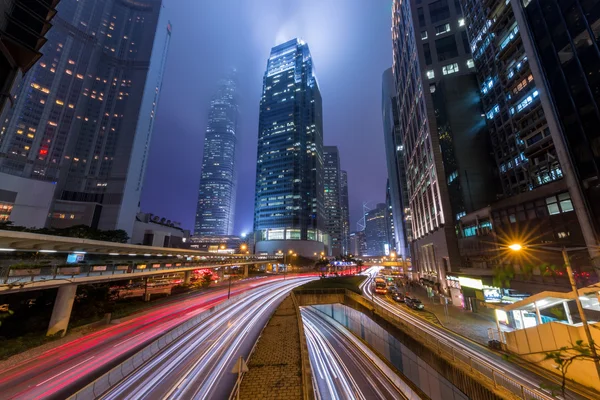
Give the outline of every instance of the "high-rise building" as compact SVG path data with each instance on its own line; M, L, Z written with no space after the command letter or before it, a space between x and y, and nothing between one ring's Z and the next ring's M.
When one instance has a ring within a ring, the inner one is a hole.
M343 216L341 204L341 173L339 152L337 146L324 146L324 202L326 221L326 229L331 239L330 255L339 257L342 253L343 229Z
M50 32L40 60L21 81L13 107L5 109L0 120L0 168L5 172L21 177L57 182L50 214L50 226L57 227L83 224L100 229L122 229L131 234L138 207L171 34L171 27L161 0L118 1L62 0L58 7L59 21Z
M56 12L55 8L61 0L41 0L34 3L26 1L19 1L3 2L0 6L0 39L3 44L3 50L0 55L0 94L0 113L8 101L12 103L13 89L16 89L21 78L41 57L40 49L46 40L45 35L51 27L50 23Z
M340 204L342 219L342 254L346 255L351 254L349 243L350 225L349 208L348 179L347 172L342 170L340 177Z
M217 91L211 100L204 145L202 166L194 233L196 235L232 235L233 231L236 193L236 172L235 167L238 108L235 97L236 93L236 84L233 73L228 77L219 81Z
M397 255L397 241L395 235L395 229L393 216L393 212L390 182L388 178L386 185L386 229L388 249L388 254L393 253Z
M509 2L501 0L488 1L486 5L480 0L461 0L473 61L477 71L484 111L493 148L493 156L496 163L504 196L506 197L529 191L539 186L562 178L563 175L548 125L540 102L538 85L532 74L528 55L525 50L515 15Z
M389 248L387 231L387 213L388 215L386 204L380 202L376 207L370 210L365 213L365 227L364 234L366 245L366 254L361 254L368 256L384 256L389 254Z
M365 231L358 231L349 233L348 239L349 247L349 254L359 257L360 256L366 255L367 251L366 248L365 235Z
M263 80L263 91L260 104L254 223L256 253L272 253L291 250L310 257L326 250L329 240L325 227L323 167L323 132L322 101L311 54L306 43L297 38L272 48Z
M577 0L567 3L551 0L519 0L511 2L528 57L532 75L540 90L540 101L548 123L581 230L596 271L600 275L600 251L598 247L600 239L600 133L597 128L600 124L600 79L596 71L600 62L600 52L598 48L600 41L600 3L596 1L585 1Z
M404 162L405 148L402 141L402 134L399 117L399 110L397 102L397 94L392 67L384 72L382 79L382 114L384 137L389 184L389 195L392 208L392 218L394 229L394 246L399 257L406 258L410 256L410 243L412 239L411 213L409 208L408 189Z

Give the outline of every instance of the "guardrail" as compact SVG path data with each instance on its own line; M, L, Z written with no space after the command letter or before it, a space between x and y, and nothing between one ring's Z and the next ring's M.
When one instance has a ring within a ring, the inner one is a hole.
M87 400L100 397L100 396L141 366L159 352L212 314L228 306L233 303L253 294L253 290L232 297L201 313L184 323L169 331L139 351L134 355L118 365L77 392L73 395L69 397L69 400Z
M213 261L204 263L192 262L166 262L130 263L115 263L90 265L62 266L37 266L29 268L14 268L10 266L6 266L0 267L0 284L11 285L19 285L31 282L70 279L96 276L98 277L105 276L135 274L144 275L148 275L154 272L185 271L200 268L216 268L230 266L240 266L272 262L276 260L253 260L249 261L228 261L220 263Z
M302 373L303 399L306 400L311 400L315 398L314 393L312 371L309 358L307 345L302 318L297 300L293 291L290 294L296 312L300 341L300 346Z
M375 313L380 315L385 319L394 324L399 326L402 330L409 332L412 338L420 342L427 347L431 349L435 349L439 355L456 365L472 373L476 373L483 378L496 389L503 389L507 391L518 398L526 400L551 400L555 398L523 385L496 368L486 362L483 362L473 357L467 352L462 349L456 348L446 341L442 341L416 326L409 323L401 318L397 315L374 303L364 297L344 289L346 296L360 304L366 305L374 310Z

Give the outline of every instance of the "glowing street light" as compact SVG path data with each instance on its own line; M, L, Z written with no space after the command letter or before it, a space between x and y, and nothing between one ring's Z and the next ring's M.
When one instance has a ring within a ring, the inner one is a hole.
M597 354L594 341L591 334L589 327L581 302L574 277L574 275L568 254L567 248L563 246L562 248L543 246L534 246L537 248L553 251L560 251L562 254L568 276L571 286L574 299L576 303L579 315L586 335L596 368L598 377L600 378L600 361ZM533 247L531 246L524 246L518 243L513 243L507 247L513 251L517 252L522 250L526 247ZM569 250L587 250L587 247L580 247L578 248L572 248Z

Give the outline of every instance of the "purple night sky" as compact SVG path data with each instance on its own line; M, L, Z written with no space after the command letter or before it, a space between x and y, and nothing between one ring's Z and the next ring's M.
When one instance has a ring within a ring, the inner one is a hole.
M173 27L172 39L150 152L141 204L141 209L182 223L183 229L193 229L209 100L215 89L217 80L232 66L238 70L240 122L238 129L238 184L235 226L235 234L252 231L259 101L261 95L263 75L271 46L299 36L308 43L313 57L323 99L324 129L324 144L339 146L342 169L348 170L351 222L351 230L355 230L357 220L362 217L362 201L384 202L387 176L381 118L381 75L392 63L391 34L391 0L163 0Z

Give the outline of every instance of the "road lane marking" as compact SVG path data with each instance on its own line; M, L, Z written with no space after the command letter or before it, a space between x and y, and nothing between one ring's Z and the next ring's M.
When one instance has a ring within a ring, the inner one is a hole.
M42 382L36 385L36 387L38 387L44 384L61 375L65 373L90 360L94 358L96 356L92 356L85 360L61 372Z

